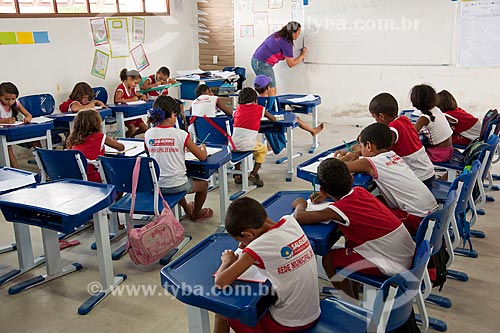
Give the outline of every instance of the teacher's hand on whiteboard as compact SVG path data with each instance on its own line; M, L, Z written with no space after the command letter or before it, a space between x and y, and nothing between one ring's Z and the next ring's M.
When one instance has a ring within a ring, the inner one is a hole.
M305 56L308 50L307 47L303 47L301 51L301 55L304 56Z

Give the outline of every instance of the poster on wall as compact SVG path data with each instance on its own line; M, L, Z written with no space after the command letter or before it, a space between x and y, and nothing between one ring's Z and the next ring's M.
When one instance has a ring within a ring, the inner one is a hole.
M137 71L141 71L150 65L146 55L142 45L143 44L139 44L130 51L130 53L135 64Z
M283 0L268 0L268 8L271 9L281 9L283 6Z
M253 0L240 0L240 12L244 12L253 11Z
M145 42L145 19L136 17L132 17L132 24L133 40L134 42L143 43Z
M92 67L91 71L91 75L93 75L102 79L105 79L106 75L110 56L106 53L96 49L95 53Z
M127 18L107 18L106 20L109 37L110 48L111 58L128 57L130 51L129 47L128 28L128 23Z
M241 25L240 28L240 37L243 38L253 38L254 36L254 25Z
M101 18L96 18L90 19L90 23L94 45L96 46L105 44L109 43L108 38L108 36L106 28L105 20L102 16Z
M254 12L254 24L257 25L263 24L267 24L268 18L268 13L266 12Z

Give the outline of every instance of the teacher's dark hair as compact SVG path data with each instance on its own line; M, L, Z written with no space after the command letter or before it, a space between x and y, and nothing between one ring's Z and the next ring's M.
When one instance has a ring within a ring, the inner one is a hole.
M281 30L277 31L275 34L287 40L293 44L294 43L293 34L297 32L301 27L300 23L299 23L295 21L291 21L281 28Z

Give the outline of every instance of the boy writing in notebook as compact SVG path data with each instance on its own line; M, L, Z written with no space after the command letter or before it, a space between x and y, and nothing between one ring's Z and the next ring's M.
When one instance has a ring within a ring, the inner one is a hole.
M225 250L220 257L222 262L217 272L215 279L215 285L220 288L228 287L243 273L254 264L269 280L278 298L268 311L260 320L255 327L247 327L236 319L228 319L216 314L214 333L229 333L230 326L236 333L279 333L300 331L314 325L320 314L317 271L315 256L311 246L302 229L293 216L283 216L278 223L271 220L260 203L250 197L243 197L234 201L229 205L225 221L225 226L228 233L244 247L242 254L238 256L234 254L233 250Z
M210 88L206 84L202 84L196 87L195 93L197 97L193 102L191 108L191 116L200 116L215 117L218 109L219 109L227 115L231 117L233 113L233 109L224 104L220 98L214 95Z
M306 211L307 201L301 198L297 199L292 203L295 209L294 216L300 224L313 224L331 220L337 223L346 240L344 248L331 249L323 259L323 266L326 272L335 288L341 290L349 297L359 299L359 284L347 279L341 281L336 275L337 269L345 268L350 270L378 276L389 276L397 274L410 268L415 248L415 244L407 230L400 220L385 206L369 192L360 186L352 188L353 178L346 164L335 157L321 161L317 172L321 193L331 198L335 201L322 210L316 211Z
M408 166L403 159L390 149L392 142L392 132L388 126L380 123L375 123L368 126L361 131L358 140L360 144L362 157L358 160L345 162L350 172L359 172L366 173L372 176L378 187L381 193L381 200L401 221L412 235L416 235L417 230L423 218L430 212L437 208L437 203L433 195L430 191Z

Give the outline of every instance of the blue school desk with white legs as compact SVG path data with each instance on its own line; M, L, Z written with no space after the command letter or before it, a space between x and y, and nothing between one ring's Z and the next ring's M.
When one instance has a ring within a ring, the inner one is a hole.
M38 124L32 123L14 126L4 125L0 125L0 165L5 166L10 166L10 161L8 153L8 146L18 144L42 140L46 140L46 149L52 149L51 131L54 127L52 121Z
M315 95L316 99L312 101L296 102L290 101L290 99L301 98L307 95L290 94L283 95L277 96L278 102L280 105L280 109L284 109L286 105L293 108L292 112L296 113L311 114L312 112L312 124L311 124L313 128L318 126L318 107L321 103L321 96ZM312 137L312 145L310 149L309 148L309 153L314 153L317 147L319 147L318 135Z
M53 114L46 116L53 119L55 127L59 127L68 125L71 133L73 130L75 117L77 114L77 112L67 112L65 113ZM102 125L103 133L105 133L105 123L104 121L106 117L112 116L113 112L110 108L105 108L101 109L95 109L100 114L102 121Z
M205 84L209 87L219 87L224 83L225 79L223 78L198 78L180 77L174 79L181 84L180 89L180 99L187 100L195 100L197 97L195 93L196 87L201 84Z
M127 130L125 123L127 121L142 118L152 106L155 101L145 101L144 103L130 104L123 103L119 104L109 104L108 106L113 112L116 119L117 124L119 132L118 131L117 137L124 138Z
M24 224L15 223L13 224L15 237L17 242L24 244L24 246L20 246L17 252L19 265L19 268L10 271L0 277L0 285L1 285L26 272L44 263L45 261L44 257L33 258L29 226ZM0 195L28 186L35 185L38 181L38 175L34 173L7 167L0 167ZM0 253L4 253L16 250L17 246L15 242L6 246L0 247Z
M75 263L63 267L59 249L58 232L68 232L88 221L91 216L93 216L95 235L98 247L98 257L100 277L100 289L78 308L78 314L86 314L127 277L123 274L113 275L106 208L116 199L116 193L113 185L94 183L76 180L63 180L38 185L34 187L20 189L0 196L0 208L7 221L42 227L42 237L46 262L47 273L20 283L9 288L9 294L16 294L24 290L44 283L81 269L83 265ZM19 251L26 244L16 239Z
M227 249L237 249L239 243L229 235L220 233L211 235L189 250L173 262L162 269L160 275L162 286L179 300L187 305L188 333L210 333L210 327L208 311L212 311L229 318L237 318L246 325L254 326L262 316L275 301L275 297L270 294L271 286L269 281L262 284L254 282L235 281L230 288L222 290L215 287L213 275L220 265L220 257L222 252Z
M279 120L275 122L269 121L261 121L259 133L286 133L287 137L286 147L287 155L286 159L287 161L287 175L285 179L288 182L292 181L293 177L293 159L302 155L301 153L294 156L293 149L293 128L297 127L296 116L292 113L288 112L283 114L284 118L283 120Z

